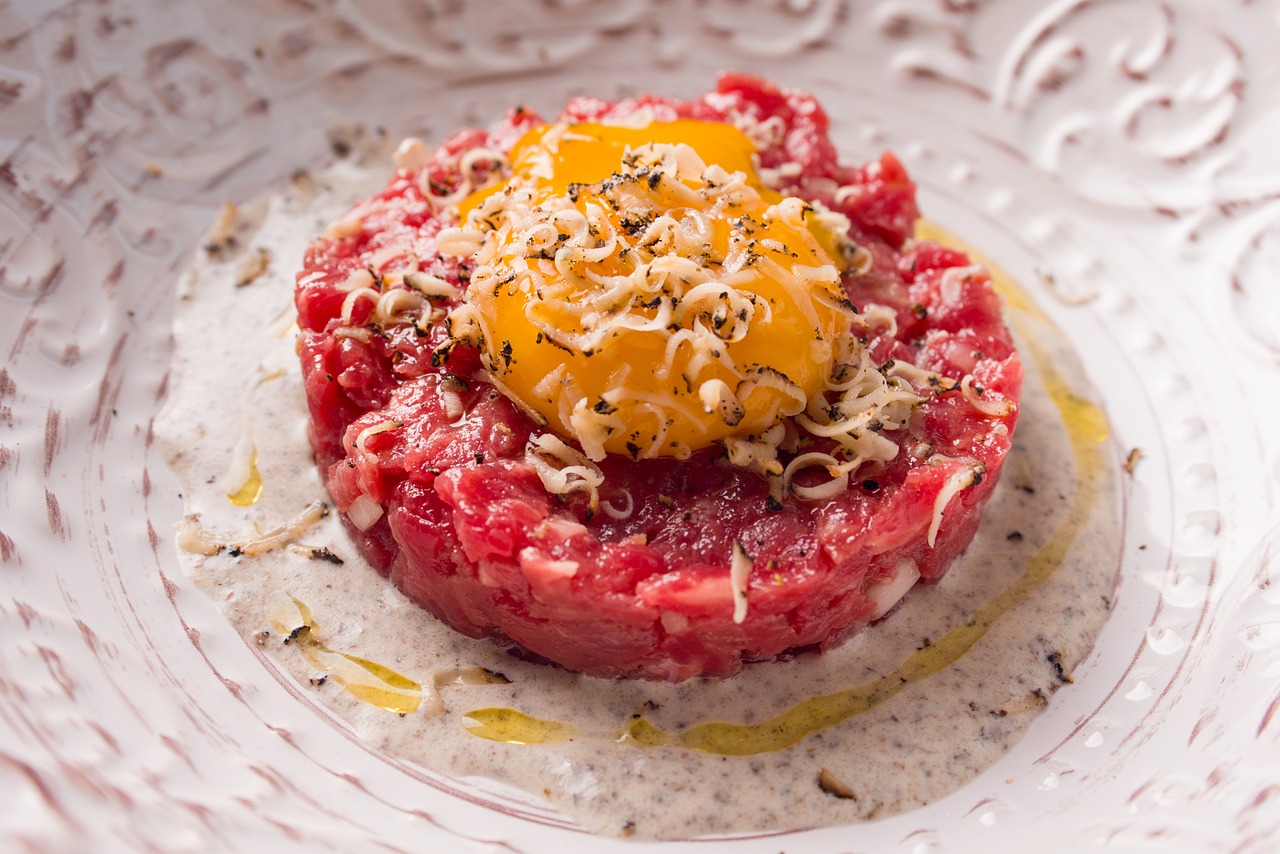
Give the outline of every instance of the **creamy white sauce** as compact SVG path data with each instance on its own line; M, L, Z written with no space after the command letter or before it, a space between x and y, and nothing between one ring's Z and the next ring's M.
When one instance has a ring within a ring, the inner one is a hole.
M613 740L637 713L670 733L708 720L747 723L768 719L807 698L852 688L886 674L1007 587L1066 516L1077 488L1067 431L1030 358L1016 443L975 541L941 584L914 589L891 616L830 653L752 666L734 679L674 685L594 679L516 660L488 642L464 639L412 604L361 560L332 515L298 536L300 544L327 547L345 562L339 566L286 547L250 558L224 551L209 558L178 550L185 569L243 635L261 642L266 651L374 747L449 774L492 777L542 795L584 827L602 833L666 838L848 823L897 813L939 799L979 773L1012 745L1062 682L1050 655L1069 673L1088 652L1109 611L1119 539L1114 473L1106 471L1086 530L1048 581L1004 615L968 653L944 671L908 685L889 701L782 750L743 757L711 755L678 747L642 748ZM342 164L243 210L236 251L213 255L202 251L182 278L174 331L177 351L169 398L155 431L184 487L184 497L201 530L236 543L287 523L315 499L328 500L311 456L291 319L294 272L309 238L385 181L385 165ZM319 640L329 649L371 660L425 685L451 669L479 665L506 675L511 683L447 686L440 691L443 713L430 701L404 717L354 697L272 627L268 605L280 590L311 608ZM522 746L485 740L466 730L466 711L501 706L573 726L574 740ZM243 484L247 447L255 448L263 486L258 502L241 508L227 498ZM1037 333L1058 371L1080 387L1070 346L1041 329ZM258 247L271 249L265 273L240 288L246 261ZM839 798L817 784L824 769L855 796Z

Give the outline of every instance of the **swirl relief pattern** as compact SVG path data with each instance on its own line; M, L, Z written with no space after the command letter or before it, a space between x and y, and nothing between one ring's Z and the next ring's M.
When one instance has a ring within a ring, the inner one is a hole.
M1137 850L1264 851L1280 840L1280 702L1275 689L1280 608L1275 597L1280 450L1270 437L1280 384L1280 163L1275 158L1279 20L1274 3L1129 0L881 0L872 4L830 0L478 3L420 0L227 0L224 4L14 1L0 5L0 374L0 712L0 848L22 850L420 849L532 852L610 850L623 844L581 836L537 799L474 780L452 780L385 756L304 703L297 687L235 633L176 567L172 529L183 511L176 484L151 446L151 425L166 395L175 279L221 204L247 199L331 158L335 127L439 139L455 126L486 122L519 99L549 110L571 94L703 90L717 68L750 69L814 91L831 108L836 137L858 158L892 147L909 163L931 215L999 262L1072 337L1131 464L1117 610L1095 654L1018 747L986 775L942 803L873 824L794 837L674 844L671 849L931 851L943 847L1015 850L1033 831L1066 849L1098 844Z

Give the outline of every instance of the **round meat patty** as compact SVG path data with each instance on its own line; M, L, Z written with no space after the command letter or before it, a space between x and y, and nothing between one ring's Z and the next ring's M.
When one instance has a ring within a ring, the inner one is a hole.
M869 322L865 346L882 372L906 369L922 399L906 427L883 433L900 448L892 460L858 468L844 492L820 501L772 493L764 476L729 464L719 445L695 451L688 460L606 457L596 506L583 491L552 494L526 458L526 446L547 431L484 379L478 350L450 343L443 318L468 283L471 262L438 254L435 235L456 223L456 202L504 167L501 154L541 118L518 108L493 130L458 132L433 151L407 150L386 189L334 224L308 250L296 289L301 357L316 457L330 492L365 557L415 602L466 635L510 642L519 654L597 676L636 676L669 680L730 676L748 663L839 643L884 614L914 580L936 581L969 543L1011 443L1022 371L988 275L961 252L909 239L917 216L914 185L891 154L858 169L839 164L827 133L827 116L811 96L740 75L725 75L714 91L688 102L646 97L617 103L581 98L569 103L561 120L600 120L649 111L658 121L683 117L772 129L759 154L761 172L784 194L819 202L850 219L850 238L869 254L869 263L843 277L847 296ZM412 288L382 278L411 245L419 288L439 310L411 323L396 319L390 292ZM745 575L746 611L735 620L735 580Z

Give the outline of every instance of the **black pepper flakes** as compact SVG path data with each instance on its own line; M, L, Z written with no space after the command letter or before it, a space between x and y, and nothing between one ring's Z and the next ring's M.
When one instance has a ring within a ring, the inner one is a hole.
M1054 651L1047 654L1046 659L1052 667L1056 676L1061 683L1072 684L1074 681L1070 674L1064 669L1061 652Z
M309 559L322 561L337 565L344 565L344 560L326 547L316 547L309 550Z

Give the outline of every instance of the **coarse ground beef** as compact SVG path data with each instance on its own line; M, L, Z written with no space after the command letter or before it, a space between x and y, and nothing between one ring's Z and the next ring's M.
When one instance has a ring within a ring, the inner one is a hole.
M910 426L890 436L902 449L891 463L860 470L845 493L827 501L771 500L763 477L728 465L719 446L699 451L687 460L606 458L600 497L616 508L635 502L627 518L590 512L585 495L552 496L525 460L525 445L543 429L480 377L477 351L459 346L438 366L431 354L448 340L443 323L378 325L372 299L350 299L346 288L353 271L385 272L389 248L409 245L424 271L465 288L469 262L438 256L434 237L454 216L431 198L463 189L462 159L477 185L496 164L467 152L504 151L542 118L525 109L514 110L491 131L464 130L443 141L421 169L400 169L380 194L358 205L350 233L315 240L306 255L296 291L301 359L317 461L340 512L359 511L349 526L361 552L411 599L459 631L511 643L519 654L598 676L637 676L670 680L730 676L746 663L840 643L878 615L868 590L894 576L903 559L914 561L924 581L936 581L969 542L1010 446L1022 371L988 276L961 252L909 238L918 215L913 184L892 154L856 168L840 164L828 135L828 117L810 95L731 73L711 92L688 102L647 96L615 103L583 97L569 102L561 119L601 119L651 109L658 120L680 117L754 124L774 131L760 154L761 169L778 171L782 193L820 202L850 218L852 239L871 254L870 269L844 278L848 297L861 310L882 305L897 319L867 341L877 365L900 359L955 381L969 375L986 400L1005 403L1001 414L985 414L946 382L920 406ZM746 620L735 624L729 574L735 540L753 557ZM982 475L949 500L933 545L927 541L940 489L968 470Z

